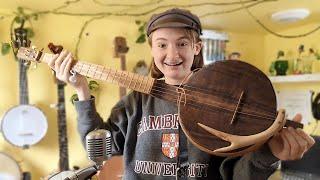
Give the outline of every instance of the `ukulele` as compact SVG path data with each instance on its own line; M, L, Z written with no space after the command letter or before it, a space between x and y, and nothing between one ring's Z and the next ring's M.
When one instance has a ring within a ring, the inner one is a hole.
M58 102L56 106L58 114L57 120L58 118L58 132L59 152L59 171L65 171L70 170L69 167L68 152L68 148L67 127L66 119L65 100L65 95L64 88L66 84L63 82L54 77L55 81L57 85L58 98ZM63 50L63 46L57 46L52 43L48 43L48 47L52 53L57 54L58 54Z
M114 56L115 58L119 58L120 57L121 66L121 70L124 71L126 70L126 59L125 54L128 52L129 48L126 43L126 39L123 37L117 36L119 37L115 37L114 42ZM124 87L120 87L120 98L126 95L126 88Z
M28 67L30 63L27 63L20 59L19 60L19 95L20 104L11 108L7 111L3 117L1 125L2 130L5 140L6 140L13 145L25 149L39 142L45 135L47 131L48 127L46 116L44 114L40 109L35 106L29 104L28 88L27 73ZM27 39L27 29L23 28L24 21L21 26L21 27L14 29L15 40L13 43L14 48L26 47L30 46L30 40Z
M166 84L162 81L129 72L109 69L103 66L85 62L78 61L74 61L72 71L91 78L105 81L162 99L177 103L179 116L179 122L189 141L202 150L213 155L224 156L238 156L257 149L271 137L279 131L285 126L300 127L304 126L299 123L285 119L285 110L280 108L277 113L276 96L273 87L268 77L261 71L255 67L242 61L218 61L203 67L189 75L178 87ZM48 63L53 55L29 48L20 48L18 54L23 59L36 62L43 62Z

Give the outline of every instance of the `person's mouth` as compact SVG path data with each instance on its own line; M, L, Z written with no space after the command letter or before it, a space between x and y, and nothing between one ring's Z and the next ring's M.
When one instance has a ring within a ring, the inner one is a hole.
M182 64L184 62L182 61L180 62L164 62L165 65L170 66L178 66Z

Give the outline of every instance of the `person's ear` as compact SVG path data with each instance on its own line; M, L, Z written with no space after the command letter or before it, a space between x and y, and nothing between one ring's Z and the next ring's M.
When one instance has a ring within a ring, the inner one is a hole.
M203 45L202 41L200 41L194 44L194 51L195 55L198 55L200 53L203 46Z

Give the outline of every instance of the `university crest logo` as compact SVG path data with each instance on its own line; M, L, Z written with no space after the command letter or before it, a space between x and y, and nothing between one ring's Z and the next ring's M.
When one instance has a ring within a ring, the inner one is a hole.
M167 134L162 134L162 151L164 155L170 158L173 158L177 156L179 145L179 135L174 133L171 133Z

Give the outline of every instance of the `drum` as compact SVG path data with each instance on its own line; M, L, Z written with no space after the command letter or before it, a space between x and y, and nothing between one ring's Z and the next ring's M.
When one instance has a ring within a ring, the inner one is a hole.
M13 158L6 154L2 152L0 152L0 179L3 180L22 180L22 172L19 165L18 164Z

